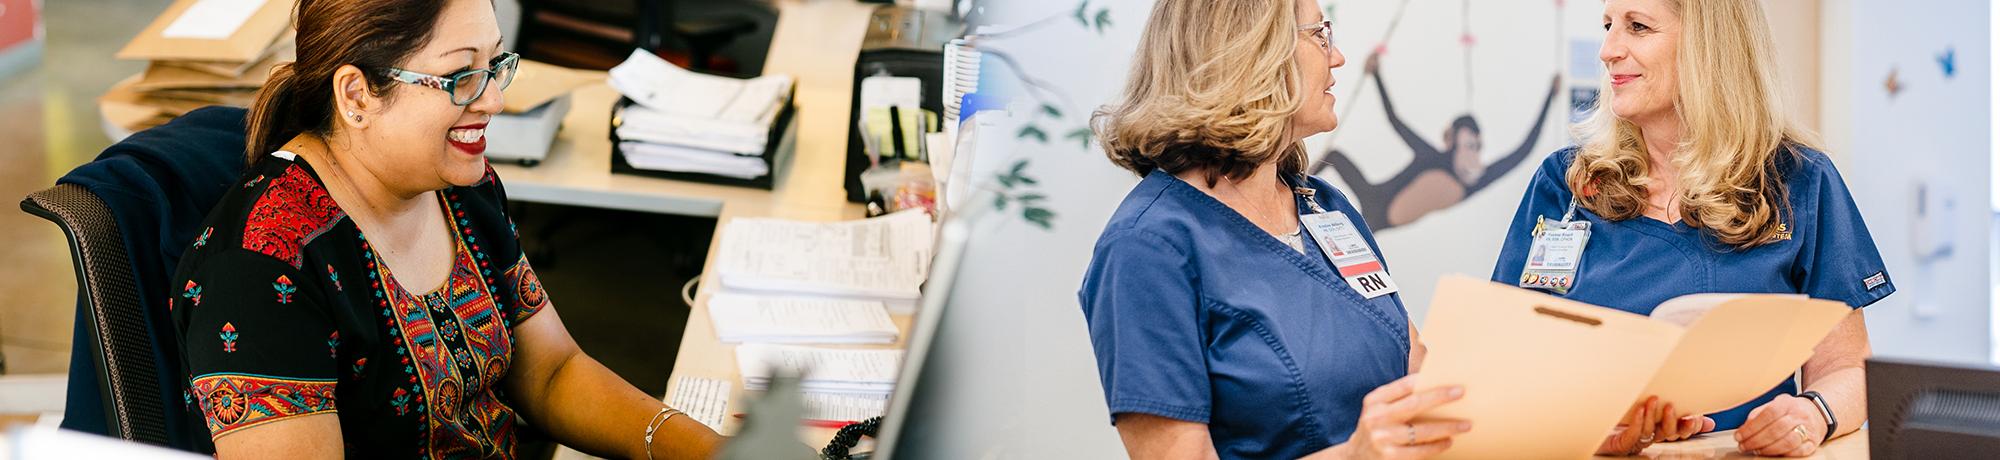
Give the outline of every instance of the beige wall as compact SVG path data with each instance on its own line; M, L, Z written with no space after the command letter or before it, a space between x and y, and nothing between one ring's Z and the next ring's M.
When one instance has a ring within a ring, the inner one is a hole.
M1819 0L1762 0L1773 34L1781 80L1784 86L1783 96L1800 123L1817 132L1823 132L1820 114L1820 60L1821 6Z

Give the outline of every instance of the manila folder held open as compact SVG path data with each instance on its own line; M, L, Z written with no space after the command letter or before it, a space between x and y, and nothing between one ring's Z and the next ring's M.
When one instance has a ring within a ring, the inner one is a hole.
M1630 406L1647 395L1656 395L1692 413L1718 412L1751 400L1769 390L1809 358L1813 348L1850 309L1838 303L1789 295L1702 294L1674 299L1655 310L1653 318L1553 297L1532 291L1459 276L1442 279L1422 333L1429 351L1418 378L1419 389L1458 383L1466 387L1466 398L1424 414L1424 418L1453 418L1473 421L1473 431L1454 438L1454 446L1440 458L1587 458Z
M1530 291L1457 275L1441 278L1421 334L1428 351L1416 381L1419 390L1454 384L1466 386L1464 398L1426 413L1419 419L1448 418L1472 421L1472 431L1453 438L1453 447L1438 458L1588 458L1666 360L1682 332L1678 326L1630 313L1571 301Z
M1678 344L1641 396L1654 395L1674 403L1676 410L1703 414L1720 412L1754 400L1790 376L1810 358L1816 345L1853 309L1840 302L1812 299L1800 295L1696 294L1668 300L1653 311L1653 319L1687 326Z

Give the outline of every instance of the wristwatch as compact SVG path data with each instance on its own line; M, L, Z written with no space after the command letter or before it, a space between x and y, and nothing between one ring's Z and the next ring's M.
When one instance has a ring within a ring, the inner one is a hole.
M1838 425L1833 413L1821 394L1816 391L1809 390L1800 394L1800 397L1811 400L1823 415L1827 423L1825 436L1821 443L1823 444L1831 439L1835 435Z

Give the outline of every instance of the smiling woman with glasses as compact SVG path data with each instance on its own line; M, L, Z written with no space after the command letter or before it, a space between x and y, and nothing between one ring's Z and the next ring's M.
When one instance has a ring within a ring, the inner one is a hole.
M171 310L181 347L178 365L192 411L200 414L220 458L513 458L523 439L549 439L598 456L620 458L709 458L723 438L636 388L579 350L523 252L506 211L506 191L484 157L486 122L503 108L504 91L518 71L519 56L500 50L500 32L491 0L300 0L296 10L297 62L275 68L247 119L247 171L212 210L174 275Z
M1159 0L1150 14L1121 101L1094 114L1093 126L1110 160L1142 177L1103 229L1079 294L1112 420L1131 457L1140 459L1259 458L1420 458L1439 454L1470 426L1455 420L1415 420L1416 415L1463 397L1460 387L1419 389L1405 376L1420 365L1424 350L1367 225L1341 192L1323 180L1304 174L1303 138L1337 128L1331 71L1346 62L1331 40L1331 24L1312 0Z

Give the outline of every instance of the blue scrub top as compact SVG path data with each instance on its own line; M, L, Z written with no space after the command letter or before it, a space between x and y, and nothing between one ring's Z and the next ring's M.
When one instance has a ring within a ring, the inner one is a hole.
M1747 249L1737 249L1683 222L1671 224L1644 217L1610 222L1579 206L1575 218L1591 221L1592 231L1572 290L1564 298L1645 315L1670 298L1696 293L1793 293L1842 302L1858 310L1895 292L1864 221L1834 165L1822 152L1799 147L1796 155L1780 152L1777 168L1785 184L1789 206L1788 239ZM1578 150L1571 146L1548 156L1535 175L1513 219L1493 273L1493 281L1515 286L1520 280L1532 241L1530 235L1539 216L1560 221L1573 197L1564 177ZM1789 377L1770 391L1745 405L1712 415L1719 430L1734 429L1743 423L1749 411L1780 395L1799 392Z
M1408 315L1396 293L1366 300L1343 281L1308 234L1303 255L1207 194L1169 174L1155 170L1127 195L1099 238L1079 296L1088 325L1108 406L1113 416L1132 412L1206 424L1220 458L1297 458L1344 442L1354 429L1365 394L1408 373ZM1316 177L1299 182L1316 190L1314 199L1326 210L1346 213L1379 256L1380 251L1359 214L1336 189ZM1310 205L1299 199L1300 214L1311 213Z

